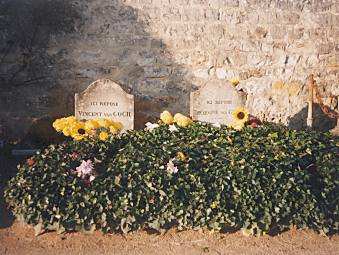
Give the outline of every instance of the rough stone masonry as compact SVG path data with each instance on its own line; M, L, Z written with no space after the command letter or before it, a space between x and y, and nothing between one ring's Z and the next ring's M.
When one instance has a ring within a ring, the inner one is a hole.
M250 111L261 119L287 124L294 128L306 127L307 78L310 73L315 75L324 101L334 109L337 105L339 90L338 80L339 38L339 3L335 0L315 0L303 1L281 0L86 0L0 0L0 131L2 135L13 140L37 137L37 141L49 139L52 130L48 128L54 118L74 113L74 94L83 90L94 80L108 78L122 85L126 92L135 95L136 127L142 127L146 120L152 120L164 109L176 112L189 113L189 94L210 80L215 79L226 80L237 77L241 80L238 89L248 93L246 104ZM327 130L335 126L336 121L324 117L316 106L315 127L320 130Z

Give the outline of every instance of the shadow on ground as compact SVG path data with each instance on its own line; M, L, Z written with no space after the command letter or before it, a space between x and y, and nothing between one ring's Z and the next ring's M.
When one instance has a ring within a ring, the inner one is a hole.
M336 118L331 118L324 114L319 105L320 104L314 104L313 107L313 129L317 131L324 132L326 132L332 129L336 126L337 122ZM308 107L304 107L302 110L290 118L289 127L293 129L297 129L298 130L307 128L307 123Z
M7 183L16 173L17 172L16 165L23 162L25 159L22 157L12 157L6 156L0 158L0 229L10 227L13 223L15 219L13 215L9 209L7 208L4 197L4 190Z

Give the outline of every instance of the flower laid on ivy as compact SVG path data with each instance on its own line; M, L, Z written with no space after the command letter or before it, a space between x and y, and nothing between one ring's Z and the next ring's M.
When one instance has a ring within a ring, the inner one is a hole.
M85 161L84 159L80 165L81 166L76 167L76 172L78 177L85 178L88 174L88 176L93 174L94 167L92 161L90 160Z
M104 128L109 128L112 124L113 126L113 121L109 119L105 119L101 118L100 119L96 119L97 124L98 122L99 127Z
M261 126L261 122L258 118L251 116L250 116L248 120L245 124L247 125L245 126L251 126L249 127L255 128L259 127L260 124Z
M175 114L174 118L174 122L178 124L177 125L181 127L185 127L193 123L193 120L190 118L180 113L176 113L178 114Z
M99 136L100 140L104 141L108 139L108 133L103 131L101 132L100 132Z
M248 111L243 108L237 108L233 114L233 118L238 122L240 122L245 123L248 119Z
M64 135L65 136L70 136L71 134L71 130L69 126L67 126L63 128L62 132Z
M178 130L175 124L171 124L173 125L169 125L169 131L172 132L177 132Z
M122 130L124 126L123 125L121 122L114 122L113 126L120 131L121 130Z
M183 155L185 154L181 152L177 152L177 156L178 156L180 160L185 161L186 159L185 155Z
M160 118L163 123L169 125L173 123L175 123L179 126L181 127L185 127L193 123L193 120L190 118L184 115L185 114L177 113L175 114L173 118L172 114L168 111L165 111L160 114ZM173 126L169 128L171 132L176 131L177 131L175 127Z
M176 124L179 120L179 119L184 117L186 116L180 113L176 113L174 116L173 120Z
M167 162L167 167L166 169L169 174L177 173L178 171L178 169L174 164L172 160L169 160L168 164Z
M172 124L174 120L174 119L172 115L169 111L163 111L160 115L160 119L166 124Z
M81 140L89 136L92 137L97 137L102 140L105 140L109 137L103 138L106 135L100 135L101 132L106 132L106 133L110 132L115 134L121 131L123 127L122 123L118 122L115 122L110 119L104 119L102 118L94 120L95 119L91 119L84 121L77 121L74 116L58 119L54 121L53 126L57 132L62 132L66 136L71 136L75 140ZM99 134L99 136L96 135Z
M83 180L87 187L88 186L89 186L91 182L95 180L96 176L94 175L96 174L94 171L94 166L91 160L90 160L85 161L84 159L80 165L81 166L76 167L76 171L71 171L74 173L80 178L83 179Z
M144 125L146 125L146 128L145 129L149 131L153 131L154 129L159 127L159 124L155 124L150 122L148 122Z
M34 161L32 158L28 158L26 161L28 165L32 166L35 162Z
M258 126L259 125L255 122L254 122L249 125L253 128L257 128Z
M240 130L245 126L244 123L240 122L238 123L236 123L233 128L236 130Z
M234 122L229 122L227 125L227 127L235 130L241 130L244 126L245 128L245 123L241 122L237 122L233 123Z
M73 116L68 116L70 117L66 117L58 119L55 120L52 125L55 129L58 132L62 132L65 127L69 127L71 125L76 122L76 118Z
M76 140L81 140L86 137L88 136L88 131L86 131L85 124L86 123L80 122L76 122L72 124L70 128L72 138Z
M95 120L91 119L90 119L86 121L85 124L85 129L90 130L96 129L100 127L99 123Z
M109 127L110 132L114 134L118 133L120 130L115 126L113 125Z

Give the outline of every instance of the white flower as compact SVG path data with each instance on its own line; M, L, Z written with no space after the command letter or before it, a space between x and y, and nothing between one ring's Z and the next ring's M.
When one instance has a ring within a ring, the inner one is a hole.
M218 123L213 123L212 126L218 128L222 127L221 126L221 124L217 122Z
M89 177L89 180L90 182L94 181L95 177L96 176L92 175Z
M173 160L169 160L169 162L167 164L167 172L171 174L176 173L178 172L178 168L176 167L172 161Z
M150 122L148 122L144 125L146 125L146 130L152 131L154 129L159 127L159 125L158 124L154 124Z
M88 161L83 160L81 164L81 165L76 168L76 171L79 177L83 175L88 175L92 173L93 169L93 164L91 160L86 160Z
M173 124L171 125L169 125L169 131L172 132L177 132L178 131L177 127Z

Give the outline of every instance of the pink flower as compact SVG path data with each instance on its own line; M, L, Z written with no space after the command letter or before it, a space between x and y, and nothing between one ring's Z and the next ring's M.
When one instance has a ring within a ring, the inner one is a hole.
M77 167L76 170L78 174L79 178L81 176L90 175L92 173L93 169L93 164L91 160L86 160L88 161L83 160L80 166Z
M178 168L176 167L172 161L173 160L169 160L169 162L167 164L167 172L171 174L176 173L178 172Z
M31 166L36 162L31 158L30 158L26 160L27 164Z

